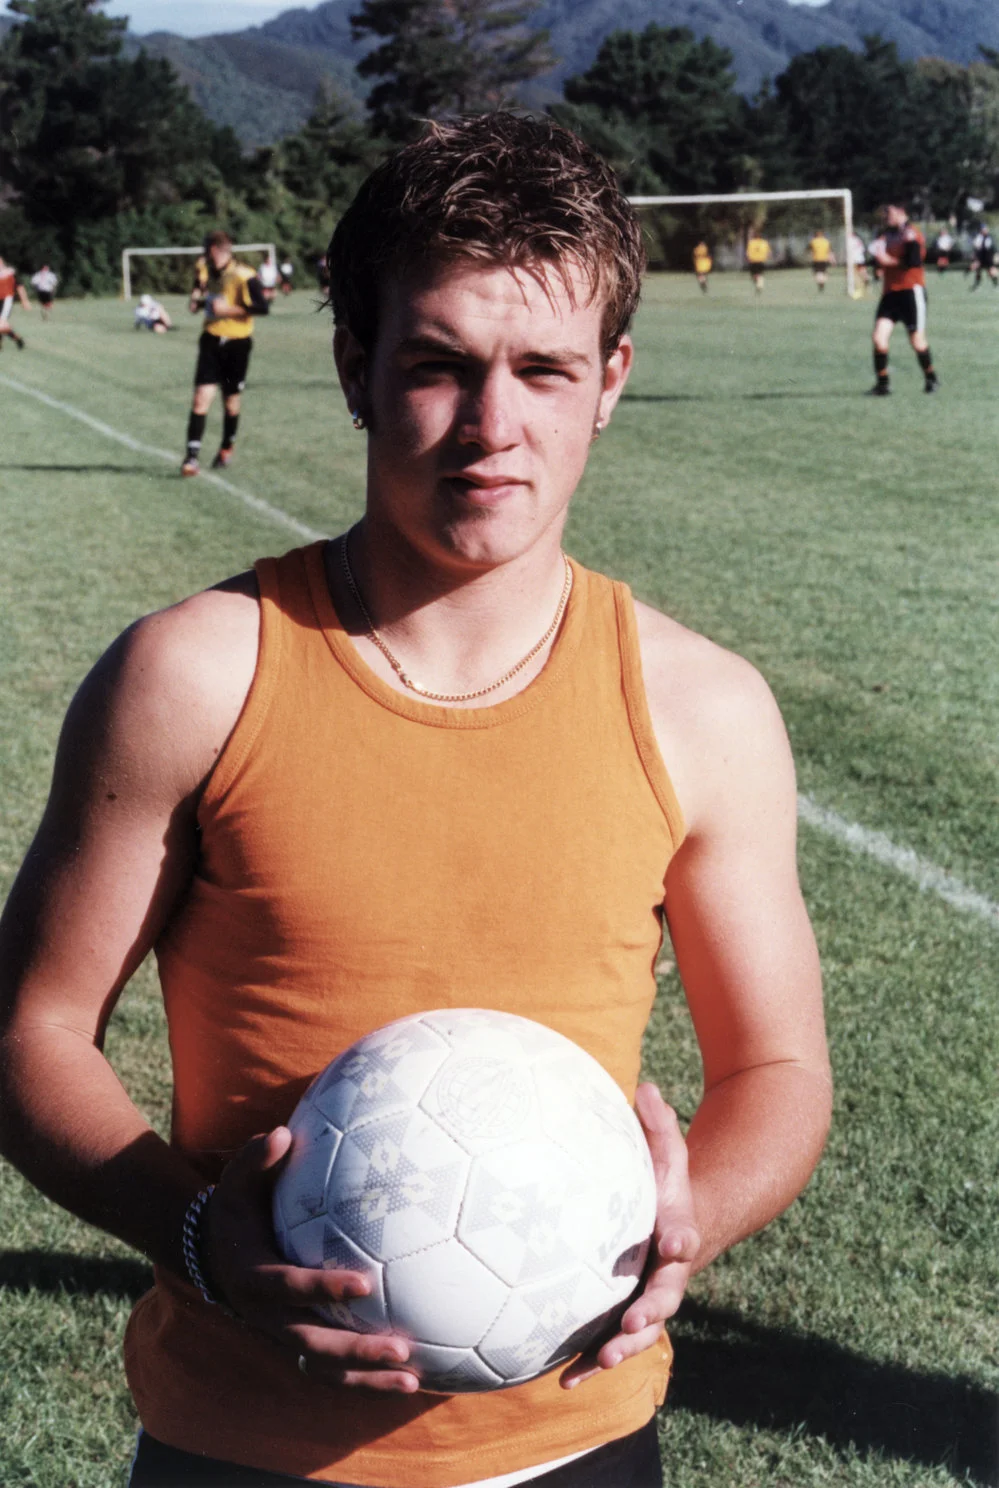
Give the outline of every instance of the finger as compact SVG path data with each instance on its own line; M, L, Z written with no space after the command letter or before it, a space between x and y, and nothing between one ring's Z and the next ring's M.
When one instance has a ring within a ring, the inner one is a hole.
M339 1302L369 1296L372 1284L370 1278L363 1273L337 1269L321 1270L290 1266L262 1267L259 1274L261 1281L261 1294L291 1306L312 1307L321 1306L331 1301Z
M400 1371L373 1371L369 1373L358 1371L346 1371L340 1378L341 1383L349 1387L370 1389L385 1393L401 1393L412 1394L420 1389L419 1377L411 1373Z
M693 1223L687 1222L672 1223L666 1218L658 1242L658 1251L662 1260L667 1263L692 1263L696 1258L701 1246L700 1232Z
M297 1352L305 1353L310 1362L333 1364L348 1368L406 1365L409 1359L409 1345L403 1337L391 1334L361 1334L320 1324L307 1324L298 1320L287 1328L287 1343Z
M679 1169L685 1173L687 1166L687 1151L675 1111L666 1103L657 1087L649 1081L639 1085L636 1093L635 1108L643 1127L657 1173L661 1170Z

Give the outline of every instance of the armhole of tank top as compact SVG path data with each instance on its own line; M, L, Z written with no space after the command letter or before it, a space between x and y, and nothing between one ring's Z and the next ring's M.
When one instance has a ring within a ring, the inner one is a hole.
M258 649L253 678L235 725L224 745L203 794L198 813L200 820L216 812L237 779L258 737L271 703L277 681L281 650L281 637L278 570L276 559L264 558L254 564L258 587Z
M675 852L681 846L686 830L682 811L656 738L649 710L642 669L637 623L631 592L627 585L615 582L614 588L622 677L629 721L636 748L651 789L666 819Z

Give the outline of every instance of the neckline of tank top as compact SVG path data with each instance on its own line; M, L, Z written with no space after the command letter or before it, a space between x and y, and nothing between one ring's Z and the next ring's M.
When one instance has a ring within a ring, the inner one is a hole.
M562 622L540 671L518 693L480 708L436 704L399 691L374 672L357 649L341 621L332 598L327 567L336 544L323 540L304 549L305 568L313 606L327 645L347 675L373 701L404 718L438 728L481 729L496 727L522 715L546 699L566 674L580 644L587 607L587 571L569 557L574 579Z

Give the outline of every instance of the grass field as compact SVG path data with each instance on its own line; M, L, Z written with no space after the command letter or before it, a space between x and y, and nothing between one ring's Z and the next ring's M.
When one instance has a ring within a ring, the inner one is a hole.
M997 1337L999 920L986 906L999 900L996 453L999 430L999 294L956 277L930 284L930 334L943 389L928 399L903 333L895 334L893 398L868 401L870 304L849 302L836 281L820 298L806 273L772 274L757 302L743 276L717 277L704 298L689 277L651 279L637 328L638 368L578 494L567 545L582 561L629 580L637 594L751 658L770 680L786 716L808 799L951 875L979 897L964 911L899 871L808 825L801 828L800 869L822 952L838 1101L829 1149L806 1195L780 1220L697 1278L675 1328L677 1369L661 1430L668 1488L984 1485L999 1482ZM21 315L29 347L0 356L0 782L0 890L6 891L42 807L59 720L81 673L130 619L295 543L295 534L218 484L178 479L197 326L171 304L181 330L167 338L133 334L129 309L110 301L61 304L50 324ZM139 1258L61 1213L0 1164L0 1488L111 1488L124 1483L135 1424L118 1363L122 1324L148 1273ZM363 448L334 389L327 324L299 293L260 327L232 484L317 529L335 531L360 512ZM162 1130L169 1116L169 1063L153 978L143 967L113 1018L108 1052L135 1098ZM688 1116L698 1099L699 1069L677 981L665 956L646 1069ZM132 447L77 419L74 410L127 437Z

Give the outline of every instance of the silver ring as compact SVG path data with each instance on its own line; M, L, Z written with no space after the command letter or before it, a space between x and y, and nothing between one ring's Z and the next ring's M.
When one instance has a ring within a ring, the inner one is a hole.
M306 1355L303 1353L299 1353L297 1361L297 1366L300 1372L304 1375L308 1375L308 1363Z

